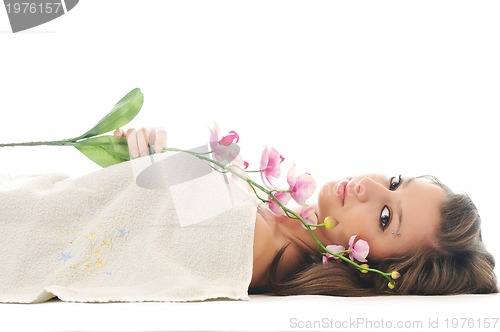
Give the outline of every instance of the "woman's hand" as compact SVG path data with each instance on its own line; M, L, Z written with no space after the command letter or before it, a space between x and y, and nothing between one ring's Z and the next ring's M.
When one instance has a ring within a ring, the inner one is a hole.
M137 130L133 128L128 129L126 132L121 128L115 129L114 136L117 138L126 137L131 159L139 157L147 156L150 154L149 145L153 146L155 153L161 152L166 146L167 135L166 130L162 127L151 128L147 127L143 127Z

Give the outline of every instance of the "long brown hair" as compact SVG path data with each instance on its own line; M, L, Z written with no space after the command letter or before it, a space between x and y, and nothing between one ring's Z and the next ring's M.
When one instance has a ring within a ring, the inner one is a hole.
M398 295L436 295L474 293L498 293L497 279L493 271L495 264L493 256L488 252L481 238L481 220L476 207L467 194L456 194L432 176L422 176L431 180L446 192L446 197L441 208L441 227L436 235L438 247L424 247L402 257L387 258L376 261L370 259L370 266L383 271L399 271L401 276L396 282L396 289L392 290L387 287L387 279L375 273L363 274L348 264L343 263L323 265L319 256L307 256L304 263L291 275L282 280L278 279L277 272L282 257L287 247L283 247L274 258L268 271L270 283L267 290L276 295L306 295L363 296L383 295L387 294Z

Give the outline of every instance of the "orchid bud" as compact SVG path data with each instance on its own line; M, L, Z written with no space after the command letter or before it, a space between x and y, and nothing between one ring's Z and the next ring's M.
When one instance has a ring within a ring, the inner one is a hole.
M366 270L370 267L369 266L368 264L361 264L360 266L364 269L359 269L361 273L367 273L370 271Z
M335 227L336 221L333 217L329 216L327 216L324 220L324 225L326 229L331 230Z
M391 274L391 278L394 279L398 279L401 275L398 271L393 271Z
M389 289L394 289L396 284L395 283L394 281L390 281L387 285Z

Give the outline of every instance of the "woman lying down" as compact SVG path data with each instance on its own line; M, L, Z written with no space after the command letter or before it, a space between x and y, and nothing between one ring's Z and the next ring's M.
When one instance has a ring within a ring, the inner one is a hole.
M429 295L498 292L493 259L481 239L480 216L468 195L456 194L432 176L410 178L375 174L355 176L329 182L320 187L317 201L308 212L320 221L312 233L291 215L257 203L253 192L247 194L255 198L228 209L227 213L203 217L201 222L182 225L181 217L192 218L200 215L204 204L207 212L218 183L206 177L202 191L182 184L165 190L140 188L136 184L130 165L166 148L166 133L163 128L115 130L115 138L126 137L131 160L78 178L57 174L13 178L0 174L0 239L3 249L0 255L0 302L37 303L56 297L64 301L91 302L132 301L197 301L215 298L248 299L248 294L360 296L385 295ZM357 258L356 265L346 263L330 252ZM188 205L201 191L201 207ZM329 253L318 251L318 243L328 244ZM385 276L371 270L387 272ZM233 182L229 176L223 180Z

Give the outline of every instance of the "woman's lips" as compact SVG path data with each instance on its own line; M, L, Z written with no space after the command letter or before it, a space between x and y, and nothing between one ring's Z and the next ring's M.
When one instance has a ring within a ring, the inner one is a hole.
M337 187L337 195L339 199L341 206L345 206L344 205L346 194L346 188L349 181L347 179L340 182L339 183Z

